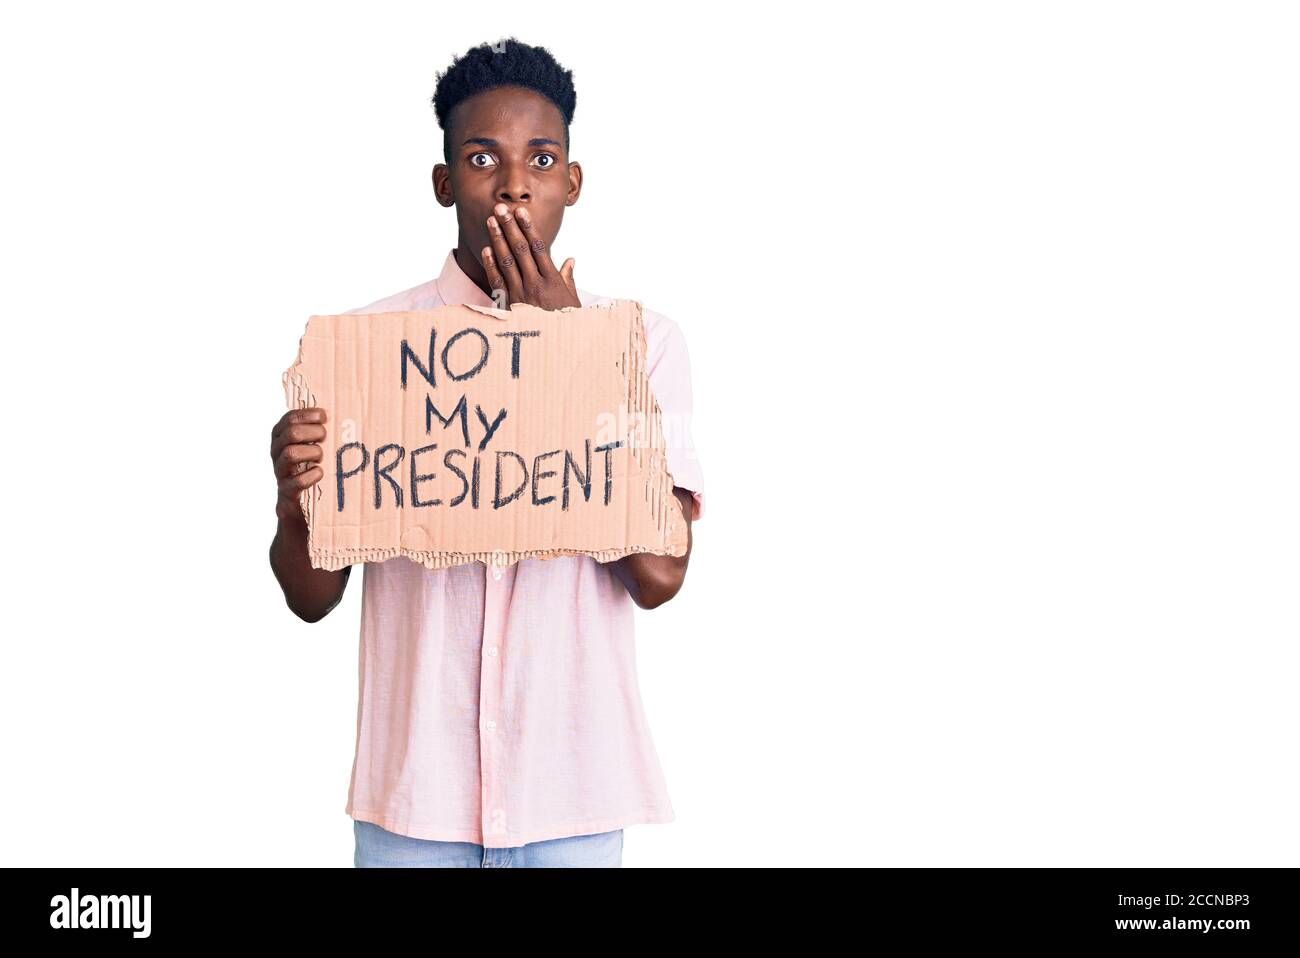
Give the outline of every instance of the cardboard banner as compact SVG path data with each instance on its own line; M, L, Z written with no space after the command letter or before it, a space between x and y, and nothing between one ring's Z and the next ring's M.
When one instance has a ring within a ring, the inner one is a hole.
M524 559L586 554L604 562L637 552L683 556L687 529L667 466L661 413L647 379L645 336L640 302L616 299L606 305L548 311L522 303L505 310L465 304L411 312L311 316L296 361L283 377L289 408L320 406L327 412L321 480L302 495L312 567L336 570L353 563L383 561L401 554L434 569L475 561L504 566Z

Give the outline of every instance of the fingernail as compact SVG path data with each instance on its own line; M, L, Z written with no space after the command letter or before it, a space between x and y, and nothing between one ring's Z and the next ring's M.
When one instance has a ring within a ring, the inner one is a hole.
M487 221L489 228L494 231L498 231L498 225L496 219L493 217L489 217Z
M525 224L530 224L530 217L526 209L521 208L517 212L518 219Z
M509 209L503 204L496 204L494 207L494 211L499 217L506 218Z

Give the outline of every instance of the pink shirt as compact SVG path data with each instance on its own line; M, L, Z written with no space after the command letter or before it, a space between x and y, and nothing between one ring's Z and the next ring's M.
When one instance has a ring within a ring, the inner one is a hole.
M347 815L411 837L505 847L647 823L666 823L675 817L639 694L634 643L634 602L610 568L587 556L526 560L490 573L482 562L433 571L403 557L364 565L356 749L346 810ZM702 475L689 433L692 393L687 347L681 329L669 318L644 308L648 376L664 417L668 466L676 486L693 492L695 521L703 515ZM448 304L494 305L449 254L437 279L349 312L358 313L423 309ZM578 290L583 307L609 299Z

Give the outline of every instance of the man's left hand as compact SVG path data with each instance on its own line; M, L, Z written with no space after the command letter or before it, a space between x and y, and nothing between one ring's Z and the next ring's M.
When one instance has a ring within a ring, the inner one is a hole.
M582 306L573 276L574 258L568 258L559 270L553 264L546 244L537 233L526 208L517 206L514 213L502 202L493 207L496 215L487 219L491 245L482 250L483 263L488 280L494 291L494 298L499 298L498 290L505 290L507 305L522 302L548 310Z

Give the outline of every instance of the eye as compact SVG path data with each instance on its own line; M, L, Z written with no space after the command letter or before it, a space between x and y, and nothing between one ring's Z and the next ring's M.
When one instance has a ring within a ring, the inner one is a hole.
M484 168L490 165L494 162L490 154L485 152L479 152L472 155L468 158L470 165L475 166L480 168ZM480 158L484 158L487 162L477 162Z
M549 168L557 162L551 154L547 154L539 154L537 158L539 162L543 159L549 161L541 167L544 169Z

